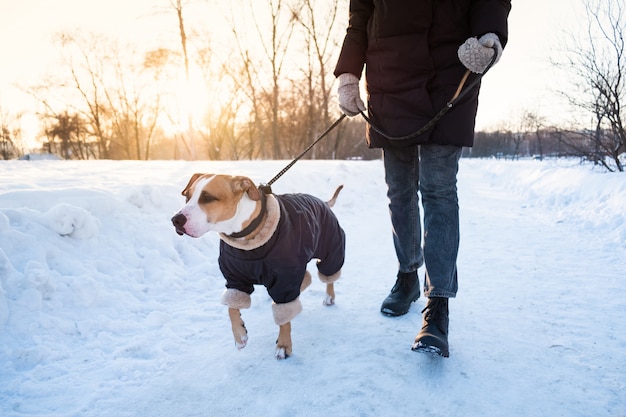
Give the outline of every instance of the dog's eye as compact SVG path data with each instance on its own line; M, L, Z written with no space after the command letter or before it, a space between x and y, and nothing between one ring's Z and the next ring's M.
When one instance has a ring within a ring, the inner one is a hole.
M199 198L199 203L202 204L207 204L218 200L217 197L206 192L202 192Z

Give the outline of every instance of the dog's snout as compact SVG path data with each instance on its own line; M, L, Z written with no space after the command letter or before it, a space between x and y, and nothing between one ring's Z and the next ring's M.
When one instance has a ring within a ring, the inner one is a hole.
M183 235L184 233L184 226L187 221L187 219L185 215L181 213L179 213L174 216L171 220L176 230L176 231L179 235Z

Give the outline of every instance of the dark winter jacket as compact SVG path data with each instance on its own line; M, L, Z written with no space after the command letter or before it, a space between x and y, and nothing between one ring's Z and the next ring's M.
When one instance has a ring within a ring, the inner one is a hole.
M507 43L508 32L507 19L511 6L511 0L351 0L349 25L334 74L352 73L359 78L365 65L368 96L368 113L373 123L391 136L404 136L419 130L440 111L453 96L466 69L459 60L457 54L458 47L468 38L492 32L498 35L503 46ZM430 131L414 139L398 142L391 142L368 127L367 138L369 147L407 146L427 142L472 147L479 86L476 86Z
M280 207L280 215L276 232L260 247L250 250L243 250L231 246L222 240L220 246L219 266L226 280L226 288L235 289L251 294L254 290L254 285L261 284L265 286L273 301L277 303L286 303L294 300L300 295L300 288L306 271L307 263L313 259L319 259L317 266L320 273L328 277L337 273L343 265L345 254L345 234L327 203L315 197L305 194L274 195Z

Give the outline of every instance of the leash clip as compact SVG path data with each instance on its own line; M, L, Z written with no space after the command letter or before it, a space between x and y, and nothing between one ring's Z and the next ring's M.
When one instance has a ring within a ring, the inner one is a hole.
M273 194L272 192L271 185L262 183L263 184L259 184L257 188L265 194L267 195L272 194Z

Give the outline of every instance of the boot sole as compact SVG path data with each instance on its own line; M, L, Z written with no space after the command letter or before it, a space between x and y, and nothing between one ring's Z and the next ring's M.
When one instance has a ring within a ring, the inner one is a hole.
M418 297L417 297L410 302L409 305L405 311L395 311L389 308L381 308L381 313L386 316L391 317L396 317L401 316L406 314L410 311L410 307L413 303L419 299L419 294Z
M409 310L407 310L403 312L398 312L388 309L381 309L381 313L386 316L391 317L398 317L407 314Z
M443 357L449 357L449 353L448 351L444 351L441 349L435 346L431 346L420 343L422 342L418 342L413 345L411 349L415 352L432 354L435 355Z

